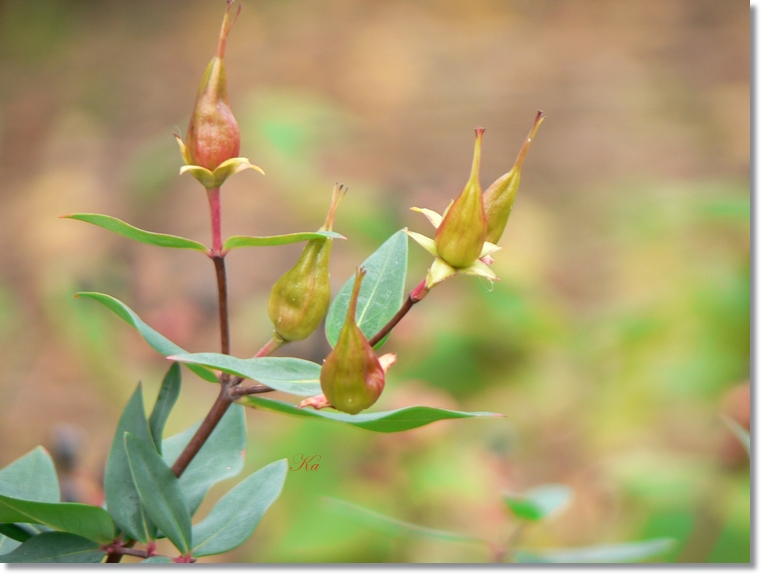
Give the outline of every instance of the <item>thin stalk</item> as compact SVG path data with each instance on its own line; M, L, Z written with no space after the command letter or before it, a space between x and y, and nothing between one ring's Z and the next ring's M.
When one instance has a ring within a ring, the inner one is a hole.
M426 282L424 279L417 287L412 290L396 314L390 319L388 323L379 330L373 337L369 339L369 345L374 346L390 333L393 329L410 310L413 306L420 301L427 295L429 290L426 286Z

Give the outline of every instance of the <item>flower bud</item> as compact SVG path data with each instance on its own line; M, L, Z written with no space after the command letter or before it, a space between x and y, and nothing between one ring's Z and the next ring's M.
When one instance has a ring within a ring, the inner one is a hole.
M519 185L521 168L527 152L544 117L540 110L535 119L532 129L527 137L511 170L496 180L484 193L483 201L487 222L487 230L486 241L496 244L502 236L512 209Z
M331 295L329 267L332 244L332 238L318 238L308 242L295 266L284 274L274 285L271 291L268 304L268 314L274 325L277 336L286 341L296 341L305 339L317 329L327 314ZM336 184L333 191L332 202L324 224L319 231L332 231L337 207L347 190L344 186Z
M385 355L383 364L356 323L355 318L361 283L366 272L363 268L358 268L345 322L340 333L335 347L325 360L321 370L320 379L321 387L326 399L335 409L354 415L374 404L382 393L385 383L386 368L394 362L394 356Z
M484 128L477 128L473 161L471 175L464 189L458 198L450 205L437 229L435 236L436 249L440 258L444 260L451 267L456 269L469 267L478 259L482 251L487 231L487 221L485 215L479 178L481 144Z
M199 166L211 171L227 160L238 157L240 146L240 131L236 120L230 108L227 92L224 58L227 36L240 12L240 5L234 17L230 18L233 0L229 0L221 30L216 54L207 67L199 88L193 113L188 128L185 147L186 162L191 165Z

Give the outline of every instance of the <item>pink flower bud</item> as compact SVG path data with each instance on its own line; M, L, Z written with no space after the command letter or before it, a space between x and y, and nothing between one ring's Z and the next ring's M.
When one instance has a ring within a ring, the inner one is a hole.
M452 204L446 212L441 223L438 227L435 236L436 249L440 258L453 268L457 269L470 267L479 257L482 251L487 231L487 225L479 180L479 173L482 137L484 128L477 128L473 162L470 178L460 195Z
M229 0L220 34L217 53L208 65L199 88L193 113L188 128L185 146L186 159L189 164L202 167L212 171L225 161L238 157L240 149L240 131L236 120L230 108L227 92L224 53L228 34L240 12L240 4L234 18L230 18L233 0Z
M382 393L385 383L385 371L394 361L394 356L389 354L385 355L382 362L355 321L358 297L362 280L366 273L364 269L358 268L345 322L335 347L325 360L321 370L320 378L321 386L326 399L335 409L354 415L374 404Z

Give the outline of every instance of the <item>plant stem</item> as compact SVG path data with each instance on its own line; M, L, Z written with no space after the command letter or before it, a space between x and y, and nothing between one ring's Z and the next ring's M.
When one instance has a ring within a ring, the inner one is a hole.
M224 257L222 246L221 231L221 211L220 188L213 188L207 189L207 193L210 209L212 228L212 246L211 257L215 256Z
M276 334L274 334L272 338L253 356L254 358L265 357L270 355L277 349L282 345L287 342Z
M221 348L221 353L228 355L230 354L230 337L227 286L224 256L212 256L215 267L218 289L219 313Z
M114 547L112 553L117 553L121 555L129 555L137 557L146 558L152 557L157 555L152 555L146 550L138 550L123 546L121 547Z
M220 392L215 402L209 412L192 438L175 462L172 467L172 471L178 478L182 474L205 443L229 407L233 402L233 398L228 385L222 384L220 387Z
M425 279L412 290L398 311L381 330L369 339L369 345L374 346L390 333L392 330L410 310L414 305L420 301L427 295L429 290L425 285Z
M236 398L248 395L252 395L271 392L276 390L268 386L261 384L257 384L257 385L245 387L237 386L239 387L234 387L231 391L232 395Z
M127 553L123 553L125 549L130 549L136 544L135 540L131 539L118 548L113 548L108 554L105 563L120 563L122 556Z

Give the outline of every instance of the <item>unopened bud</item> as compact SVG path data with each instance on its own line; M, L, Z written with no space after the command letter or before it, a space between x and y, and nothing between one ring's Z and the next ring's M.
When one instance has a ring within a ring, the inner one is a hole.
M277 336L286 341L298 341L306 338L315 331L326 316L330 303L331 292L329 267L332 244L332 238L317 238L308 242L295 266L278 279L271 291L268 304L268 314L274 325ZM343 185L336 184L333 191L332 201L324 226L318 231L333 231L336 210L347 189Z
M478 259L482 251L487 231L487 221L485 215L479 177L481 145L484 128L477 128L473 162L470 178L460 195L451 205L444 215L443 219L436 232L435 239L436 249L440 258L444 260L449 266L456 269L469 267Z
M487 230L486 241L496 244L502 236L512 209L519 185L521 168L527 152L544 117L540 110L536 117L532 128L523 145L511 170L496 180L484 193L484 207L487 220Z
M240 131L236 120L230 108L227 92L224 58L227 37L240 12L240 3L236 15L231 18L233 0L229 0L221 30L216 54L207 67L199 88L193 114L188 128L185 146L185 159L188 164L202 167L212 171L225 161L238 157L240 146Z
M382 393L385 383L385 371L394 362L395 356L391 354L384 355L382 362L357 324L355 318L361 283L366 272L363 268L358 268L345 322L340 333L335 347L325 360L321 370L320 379L321 387L326 398L335 409L354 415L374 404Z

